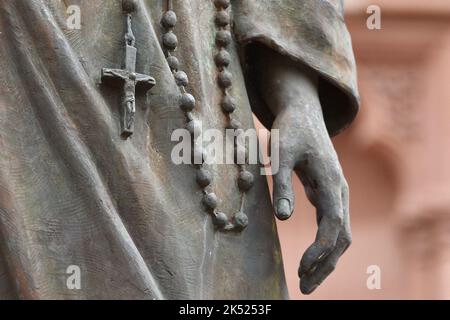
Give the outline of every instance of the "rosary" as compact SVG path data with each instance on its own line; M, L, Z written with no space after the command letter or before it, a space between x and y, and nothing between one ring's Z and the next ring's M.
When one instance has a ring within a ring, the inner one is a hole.
M193 148L193 158L200 159L199 164L194 164L196 170L196 182L203 192L202 203L206 210L211 216L214 226L221 231L235 231L239 232L245 229L248 223L248 216L243 212L245 201L245 194L252 188L254 181L253 174L246 170L246 164L235 164L238 168L237 184L240 191L240 207L232 216L218 210L219 199L212 189L212 174L205 166L206 152L201 144L196 142L197 135L201 130L201 122L195 119L193 113L196 106L196 100L185 88L190 84L187 74L181 70L179 61L174 54L178 44L177 37L173 31L177 22L177 17L173 7L173 0L161 0L165 2L166 11L162 17L161 24L165 32L162 37L162 44L165 54L167 63L170 68L180 92L179 107L184 112L186 119L186 129L191 133ZM156 83L152 77L140 74L135 72L136 54L135 41L131 26L132 15L137 9L136 1L130 0L122 0L122 7L127 19L127 31L125 35L125 69L111 69L103 68L102 73L102 83L112 82L121 84L123 89L121 129L121 135L125 140L133 133L136 89L142 88L146 92ZM225 129L231 129L238 133L243 132L240 122L232 117L236 104L229 91L232 85L232 75L228 68L231 62L231 56L227 49L232 40L230 29L230 17L229 12L230 0L212 0L216 9L214 22L217 28L215 36L216 52L213 58L218 71L217 83L222 92L221 110L227 117L228 124ZM246 148L235 135L234 140L235 159L247 159Z

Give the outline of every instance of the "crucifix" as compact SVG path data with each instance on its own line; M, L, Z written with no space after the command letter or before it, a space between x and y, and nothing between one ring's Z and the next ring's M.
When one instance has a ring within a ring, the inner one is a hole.
M120 86L122 89L121 112L121 136L124 140L128 138L133 134L134 128L134 122L136 109L135 102L136 89L146 93L157 83L153 77L135 72L137 51L135 44L135 38L132 31L131 18L131 14L135 9L135 7L124 6L123 8L126 14L127 24L127 31L125 34L125 56L123 69L118 69L102 68L101 82L107 84L114 86Z

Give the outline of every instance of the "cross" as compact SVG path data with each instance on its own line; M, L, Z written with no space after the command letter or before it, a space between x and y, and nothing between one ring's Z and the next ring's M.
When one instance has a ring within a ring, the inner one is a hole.
M147 92L157 83L153 77L135 72L137 50L134 46L135 40L131 27L131 16L129 13L127 16L128 31L125 35L125 48L124 69L115 69L103 68L101 78L103 83L114 86L122 86L121 119L121 136L124 140L128 138L133 134L134 128L134 121L136 109L135 104L135 98L136 90L140 90Z

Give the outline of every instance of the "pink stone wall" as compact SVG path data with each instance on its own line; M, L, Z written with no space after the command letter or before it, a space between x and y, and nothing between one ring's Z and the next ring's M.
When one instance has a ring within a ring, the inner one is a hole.
M335 272L311 296L302 296L298 289L297 267L302 253L313 240L316 228L314 210L306 199L300 182L295 178L297 205L293 218L278 224L290 294L292 299L450 299L450 0L376 0L382 11L382 30L369 30L366 26L367 8L373 2L364 0L347 0L346 19L352 36L358 67L362 106L360 114L350 129L334 140L345 173L351 189L351 211L353 235L353 245L342 258ZM367 268L372 265L379 266L381 271L381 289L369 290L366 283L368 277Z

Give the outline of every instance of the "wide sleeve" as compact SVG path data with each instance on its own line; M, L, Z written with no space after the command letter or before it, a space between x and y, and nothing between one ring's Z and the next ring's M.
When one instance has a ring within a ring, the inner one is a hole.
M325 120L330 135L335 135L349 125L356 115L359 107L359 98L356 79L356 69L350 36L346 27L343 16L343 0L233 0L234 28L235 36L240 46L248 90L254 113L266 127L271 128L274 117L257 93L252 76L252 57L257 54L261 45L267 46L295 61L306 65L318 72L320 76L319 93Z

